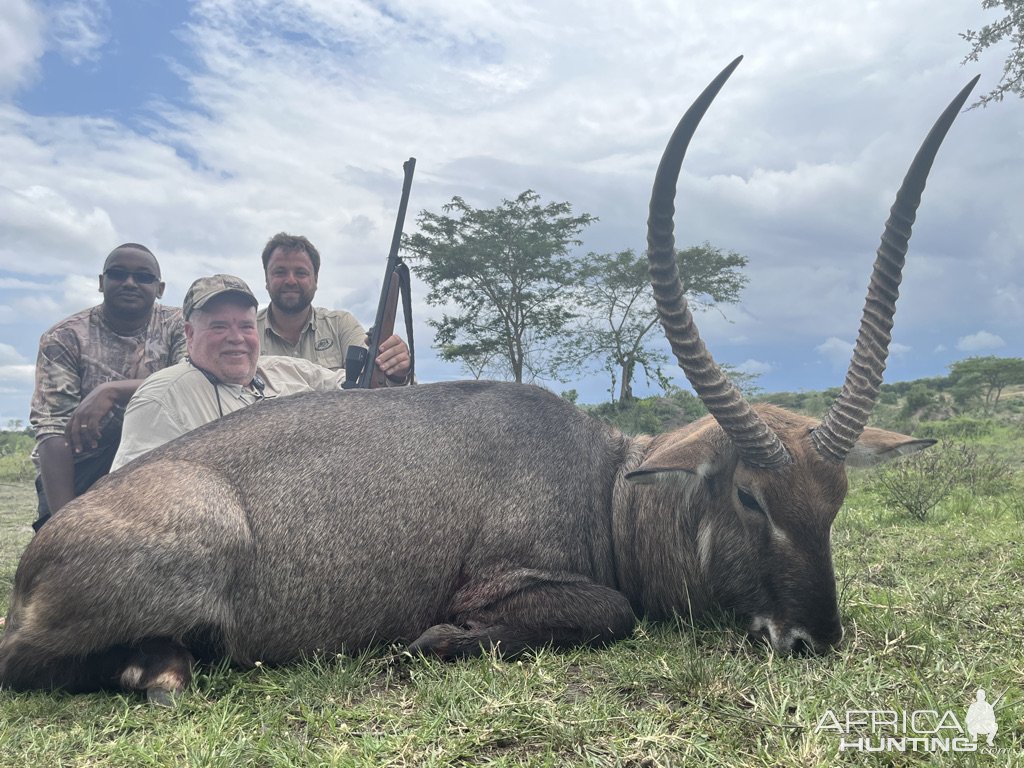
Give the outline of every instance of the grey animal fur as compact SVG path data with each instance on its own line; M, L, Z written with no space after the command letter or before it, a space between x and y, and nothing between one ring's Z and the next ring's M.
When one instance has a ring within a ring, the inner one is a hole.
M630 634L637 614L661 619L675 613L698 617L713 604L804 628L816 645L829 646L840 636L827 533L843 492L816 500L831 466L812 452L804 419L770 407L761 413L782 436L797 430L806 445L786 444L794 455L822 463L815 477L778 492L797 500L792 523L780 509L778 523L811 538L786 577L774 554L790 546L767 532L765 516L742 508L733 489L738 460L729 440L710 418L665 436L629 438L540 388L502 383L454 382L383 391L299 395L244 409L168 444L103 479L55 515L30 543L18 568L6 633L0 641L0 684L14 688L142 686L137 675L120 678L132 650L160 637L189 650L201 645L240 664L285 662L319 651L352 651L395 641L444 657L458 657L495 644L510 654L548 642L561 646L609 642ZM632 471L643 480L679 442L696 446L680 480L638 484L625 478ZM702 526L711 526L713 544L703 566L698 549Z

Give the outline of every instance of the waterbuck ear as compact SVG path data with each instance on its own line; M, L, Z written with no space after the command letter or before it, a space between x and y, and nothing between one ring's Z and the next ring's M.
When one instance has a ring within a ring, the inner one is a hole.
M863 433L847 456L845 463L849 467L863 468L873 466L890 460L899 456L919 451L937 443L935 439L919 439L898 433L869 427Z
M717 426L712 423L694 430L668 433L658 438L641 464L634 470L626 474L626 479L634 482L647 484L657 482L667 476L684 474L696 479L710 477L730 462L735 462L735 452L728 440Z

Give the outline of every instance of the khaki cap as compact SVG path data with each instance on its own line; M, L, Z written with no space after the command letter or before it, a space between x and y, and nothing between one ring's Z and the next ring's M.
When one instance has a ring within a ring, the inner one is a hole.
M245 282L237 277L224 274L218 274L212 276L200 278L193 282L185 296L182 307L183 318L187 320L190 316L193 310L200 309L215 297L229 293L241 296L254 307L258 307L258 301Z

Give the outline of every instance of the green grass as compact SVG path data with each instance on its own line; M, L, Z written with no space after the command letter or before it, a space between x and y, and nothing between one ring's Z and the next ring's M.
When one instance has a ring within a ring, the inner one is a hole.
M731 766L960 765L1013 766L1024 749L1024 552L1021 521L1008 496L978 499L950 496L925 523L908 522L880 506L868 483L858 481L834 529L833 543L847 641L840 651L822 658L785 658L747 643L742 628L724 618L715 626L641 625L632 638L602 651L540 652L518 662L490 657L450 664L383 654L323 659L279 669L206 668L174 709L153 708L136 695L0 694L0 766L469 766ZM829 709L842 718L848 709L951 710L962 720L978 686L998 700L995 752L970 756L839 752L839 735L814 728ZM18 554L30 538L35 501L30 484L0 485L0 599L7 603Z

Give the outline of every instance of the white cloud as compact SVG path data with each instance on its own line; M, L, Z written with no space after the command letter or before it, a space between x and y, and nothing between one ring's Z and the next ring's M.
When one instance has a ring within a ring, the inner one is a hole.
M815 347L815 351L828 362L834 369L843 369L847 368L853 352L853 343L842 340L836 337L830 337L826 341Z
M29 392L34 385L35 369L34 365L28 364L0 364L0 381L13 382L24 385L29 384Z
M30 81L36 74L38 58L43 54L45 47L43 32L45 21L43 16L29 0L5 0L3 12L0 16L0 95L14 90Z
M772 372L775 368L771 363L760 361L753 359L748 359L737 365L736 369L744 373L759 376Z
M903 357L912 351L913 347L896 342L890 342L888 349L890 359L891 358L898 358Z
M76 65L97 59L100 55L102 46L110 39L107 27L110 11L105 0L75 0L56 5L50 11L50 31L54 46L60 54Z
M0 290L19 290L40 291L48 289L48 285L45 283L14 278L0 277Z
M20 189L0 188L0 229L6 234L0 244L0 268L25 274L39 275L53 274L68 266L81 264L81 256L93 250L96 243L107 243L114 239L114 227L107 211L83 201L79 204L52 188L42 185L35 185ZM6 143L0 137L0 145Z
M957 350L971 353L996 349L1006 346L1006 342L999 336L984 330L977 332L977 333L959 338L956 345Z
M0 367L24 364L28 362L25 357L21 354L12 346L8 344L0 342Z
M38 62L47 49L53 49L76 65L96 59L109 38L106 27L109 17L109 8L104 0L77 0L53 4L42 9L29 0L4 0L3 12L0 16L0 95L13 92L31 83L38 76Z
M850 342L834 337L830 337L824 342L815 347L815 351L833 367L838 370L844 370L848 368L853 355L854 347L854 342ZM888 360L903 358L911 351L913 347L896 342L890 342L888 349Z

